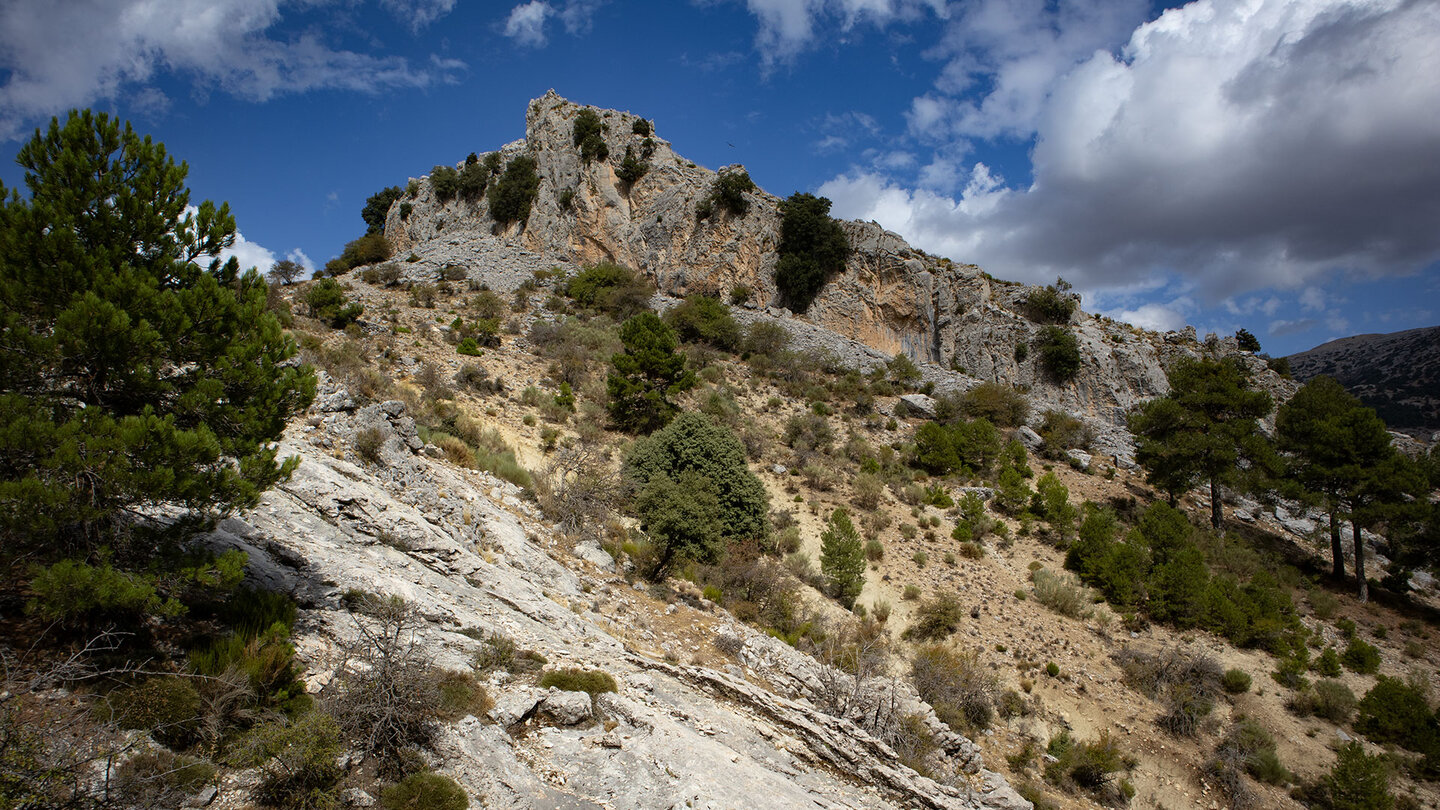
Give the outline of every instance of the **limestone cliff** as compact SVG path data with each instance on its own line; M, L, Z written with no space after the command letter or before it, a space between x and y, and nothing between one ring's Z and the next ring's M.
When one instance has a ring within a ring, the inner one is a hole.
M497 227L485 201L439 203L427 178L412 180L413 197L399 200L390 211L385 231L399 255L414 254L409 272L430 277L443 265L459 264L497 289L511 289L537 269L612 261L649 273L662 294L677 296L699 291L725 296L740 286L751 292L747 307L805 321L890 356L901 352L940 371L944 386L965 388L979 381L998 381L1029 389L1037 413L1053 406L1083 417L1099 429L1104 449L1127 453L1122 414L1137 402L1166 392L1164 365L1176 355L1201 352L1193 332L1160 335L1077 310L1068 324L1079 341L1083 367L1072 381L1059 385L1047 379L1033 351L1026 358L1015 347L1033 344L1043 326L1027 316L1024 303L1030 287L993 279L977 267L926 254L873 222L843 222L853 250L844 271L829 282L807 312L800 316L779 310L774 275L780 224L779 198L760 190L748 193L749 209L744 215L697 218L696 209L718 175L679 156L659 134L636 134L650 129L631 113L582 107L550 92L528 105L526 137L498 150L504 161L525 153L536 160L541 183L527 222ZM572 138L576 117L588 108L600 116L609 157L585 162ZM615 172L627 151L646 158L650 170L632 184L623 183ZM1252 358L1251 366L1265 386L1283 390L1286 385ZM1221 341L1212 348L1235 354L1234 341Z

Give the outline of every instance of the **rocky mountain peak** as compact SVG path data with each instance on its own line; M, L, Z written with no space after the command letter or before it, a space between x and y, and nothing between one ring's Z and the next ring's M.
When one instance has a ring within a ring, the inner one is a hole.
M697 215L720 174L745 170L738 165L711 172L675 152L659 125L632 113L584 106L550 92L528 104L525 138L497 150L502 162L525 154L535 160L540 183L527 221L497 225L485 201L439 200L425 177L410 182L415 195L392 206L385 231L398 254L414 253L413 272L427 274L449 263L471 268L494 289L511 290L537 270L611 261L649 274L662 295L678 297L698 292L738 301L753 315L806 323L875 351L871 363L901 353L922 364L937 390L964 390L983 381L1003 382L1029 391L1037 418L1048 408L1062 409L1091 422L1106 450L1128 456L1130 439L1123 430L1124 414L1134 404L1167 391L1164 368L1175 356L1208 352L1243 356L1262 385L1284 395L1292 387L1255 358L1241 355L1232 340L1197 341L1193 330L1162 335L1075 309L1062 326L1075 336L1082 360L1077 374L1061 383L1048 376L1033 350L1047 325L1031 316L1026 301L1035 287L994 279L976 266L929 254L873 222L841 222L852 249L844 270L828 282L803 316L782 309L774 278L780 231L780 198L757 188L744 194L748 207L742 215L719 210L704 219ZM577 145L576 126L584 115L600 123L587 152ZM645 166L639 177L623 178L627 155Z

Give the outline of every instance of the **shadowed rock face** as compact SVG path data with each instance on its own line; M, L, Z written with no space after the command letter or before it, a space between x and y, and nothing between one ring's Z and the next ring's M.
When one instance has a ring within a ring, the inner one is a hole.
M585 163L573 141L574 121L584 108L550 92L528 105L526 137L499 150L505 161L526 153L536 159L541 182L528 222L497 227L484 201L439 203L424 178L414 184L419 193L392 206L385 230L400 257L412 252L419 259L405 267L428 278L444 264L461 264L495 289L509 290L539 269L613 261L650 274L662 294L679 296L700 291L725 298L738 287L749 288L749 307L783 317L773 277L780 231L779 198L760 190L748 193L749 210L741 217L719 211L701 222L695 212L718 174L683 159L664 138L633 134L637 115L593 108L603 123L609 158ZM1017 361L1016 345L1033 346L1043 325L1026 316L1025 298L1033 287L992 279L976 267L929 255L872 222L842 222L853 249L846 267L828 283L801 320L890 356L899 353L936 367L937 390L963 390L981 381L997 381L1029 389L1036 418L1047 408L1058 408L1087 419L1099 432L1102 450L1129 455L1129 439L1121 429L1125 410L1167 390L1163 367L1177 356L1200 353L1193 331L1162 335L1077 311L1068 324L1079 342L1083 365L1074 380L1062 385L1050 381L1039 366L1037 351ZM629 187L615 176L628 147L638 156L648 149L650 170ZM1235 354L1234 341L1220 341L1218 351ZM1258 360L1251 364L1259 376L1273 377ZM401 217L401 203L409 203L409 217Z
M1288 358L1295 378L1304 382L1318 375L1332 376L1363 402L1376 410L1390 428L1427 439L1440 430L1440 326L1391 333L1359 335L1330 342Z

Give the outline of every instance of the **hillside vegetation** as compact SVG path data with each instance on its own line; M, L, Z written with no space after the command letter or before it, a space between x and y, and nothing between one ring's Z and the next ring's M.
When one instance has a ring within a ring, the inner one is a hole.
M902 807L1418 807L1440 802L1440 721L1428 677L1435 671L1436 456L1397 453L1374 412L1323 380L1279 399L1258 385L1268 372L1221 340L1193 345L1167 365L1166 392L1128 410L1136 457L1097 452L1094 425L1026 388L972 378L903 352L882 356L727 290L658 295L654 275L614 262L558 264L522 272L475 262L433 266L373 241L305 282L279 266L270 283L218 261L201 267L235 227L222 206L133 242L123 214L49 208L55 181L39 170L29 199L7 201L0 224L4 433L5 686L0 696L0 808L171 806L199 794L266 807L337 807L360 794L386 808L574 803L667 807L684 802L850 803ZM58 125L29 148L38 167L85 157L118 178L96 200L125 200L127 177L165 176L166 207L143 221L175 223L184 203L183 172L100 117ZM506 205L493 224L515 237L547 201L543 162L491 153L456 171L453 205ZM1017 299L1056 378L1090 348L1063 280ZM630 194L643 194L651 173L634 168L653 130L582 117L562 141L587 172L630 160ZM837 280L831 261L846 261L821 198L790 199L822 260L789 262L805 283L779 289L796 303ZM745 215L751 188L719 187L705 228ZM372 230L386 198L391 221L428 190L383 191L362 218ZM34 256L62 255L76 282L47 288ZM130 155L156 163L155 172L125 172ZM72 338L90 327L115 343Z

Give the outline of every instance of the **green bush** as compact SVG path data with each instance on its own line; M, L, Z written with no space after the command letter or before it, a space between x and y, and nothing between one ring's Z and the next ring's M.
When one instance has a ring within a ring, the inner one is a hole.
M1053 459L1061 459L1069 448L1087 449L1093 440L1092 431L1079 419L1061 411L1050 410L1045 413L1039 433L1043 441L1040 451L1040 455Z
M1032 578L1036 600L1053 611L1072 618L1081 618L1089 615L1091 600L1083 587L1070 576L1057 574L1041 567L1032 573Z
M133 621L147 615L177 615L185 609L175 599L165 600L157 592L152 578L145 575L120 571L105 563L97 567L77 560L65 559L47 567L34 569L30 586L36 597L29 605L30 610L49 620L72 626L84 626L120 619Z
M719 536L725 544L750 540L763 540L769 533L769 497L764 487L746 465L744 447L732 431L702 414L686 413L649 437L636 442L622 466L622 477L634 490L642 490L653 480L662 476L677 480L691 472L703 479L719 504Z
M595 160L605 160L609 154L608 147L603 138L604 125L599 116L593 109L585 108L577 116L573 126L572 135L573 145L577 147L583 161L587 164Z
M839 224L829 216L831 202L828 198L797 192L781 203L781 233L775 275L777 288L787 306L797 312L805 312L829 279L843 270L850 251L849 239Z
M649 309L649 302L654 290L647 278L631 269L610 262L603 262L583 269L565 285L565 293L582 307L610 314L618 319L624 320Z
M616 172L617 179L627 188L631 186L644 176L650 170L650 165L635 155L632 146L627 145L625 153L621 163Z
M163 750L138 753L121 763L114 773L113 789L129 807L181 807L184 799L215 779L216 769L214 765L203 760ZM8 797L0 786L0 801Z
M1355 729L1377 743L1394 743L1411 750L1426 753L1436 752L1440 745L1440 724L1430 708L1425 688L1420 682L1410 683L1397 678L1380 676L1375 684L1359 702Z
M960 400L960 411L969 418L983 418L998 426L1005 427L1017 427L1025 423L1029 412L1029 405L1025 394L1015 387L995 382L983 382L964 393Z
M965 612L958 598L953 594L942 592L929 599L923 600L916 610L913 623L901 634L906 640L922 641L941 640L954 633L963 619Z
M1222 688L1229 694L1242 694L1248 692L1252 683L1252 677L1244 671L1237 668L1232 668L1225 671L1222 676L1221 683Z
M975 653L962 654L940 643L918 647L911 661L911 678L921 698L931 704L940 720L956 730L985 730L992 722L999 687L996 675L983 665Z
M1340 676L1342 667L1340 657L1333 646L1326 646L1314 665L1316 672L1325 677L1333 678Z
M368 197L361 214L362 218L367 226L367 233L379 233L383 231L388 211L392 204L402 196L403 192L397 185L383 189Z
M203 710L202 697L188 679L171 676L156 676L134 686L124 687L111 692L106 701L110 719L123 728L149 731L156 740L167 747L178 749L187 748L199 741Z
M491 174L479 162L473 163L468 162L459 172L457 187L459 197L467 202L473 203L479 200L484 196Z
M1367 755L1360 743L1351 740L1337 751L1337 760L1330 773L1321 780L1328 795L1330 807L1334 810L1390 810L1395 801L1389 792L1390 772L1384 757Z
M264 804L289 810L330 810L338 806L337 785L344 774L337 761L343 750L340 730L333 717L315 710L291 722L276 720L257 726L230 749L230 765L237 767L259 767L263 776L253 795Z
M593 696L606 692L616 692L618 688L616 681L611 675L602 671L577 668L565 668L545 671L538 682L541 688L555 688L564 691L586 692Z
M390 258L393 253L392 247L384 235L380 233L368 233L346 244L340 258L348 270L364 265L371 265L383 262Z
M474 337L466 337L460 341L456 349L458 354L469 356L481 356L483 353Z
M1348 686L1337 680L1319 680L1310 688L1294 696L1289 703L1289 707L1300 716L1317 716L1339 725L1347 724L1357 708L1357 699Z
M1054 284L1031 290L1026 296L1026 305L1035 320L1046 323L1064 323L1068 321L1077 307L1076 301L1069 293L1072 286L1061 278Z
M381 807L385 810L466 810L470 805L469 799L463 788L451 778L445 775L427 772L412 774L401 781L382 790L380 798Z
M861 538L844 509L836 509L832 514L825 529L821 535L821 569L829 592L843 607L852 608L864 585L865 558Z
M731 315L728 307L714 297L694 293L665 313L664 320L674 329L681 340L689 342L706 343L724 351L735 351L741 342L741 328Z
M1075 377L1079 370L1081 362L1078 343L1074 334L1067 329L1057 326L1047 326L1041 330L1037 345L1041 366L1054 381L1061 384L1067 383Z
M457 196L459 189L459 173L453 167L436 165L431 171L430 180L433 191L438 200L443 203L452 200Z
M669 397L695 386L695 375L685 367L686 358L676 351L678 342L673 331L653 312L645 311L626 320L621 328L622 352L611 356L612 371L607 377L608 408L611 418L619 429L636 433L648 433L664 427L679 410Z
M520 156L510 161L490 192L490 214L498 224L505 225L516 221L523 223L527 220L540 183L535 158L527 156Z
M1340 655L1340 660L1346 668L1359 674L1373 674L1378 671L1381 660L1380 654L1377 648L1356 637L1351 638L1346 648Z
M732 216L742 216L748 211L749 201L745 195L757 188L745 170L735 170L718 174L708 194L697 206L697 219L702 220L710 218L717 206L724 209Z
M363 306L357 303L350 303L341 285L332 278L324 278L315 282L306 293L304 298L311 316L328 323L332 328L341 329L358 319L363 312Z
M1122 750L1117 742L1105 731L1094 741L1076 741L1065 730L1049 741L1046 751L1053 759L1045 768L1046 780L1061 786L1069 782L1100 795L1110 786L1118 773L1134 767L1136 761Z
M935 422L927 422L917 428L914 439L914 464L934 475L945 475L954 472L974 474L988 468L1000 453L1000 434L988 420L982 418L969 422L962 422L948 426Z

